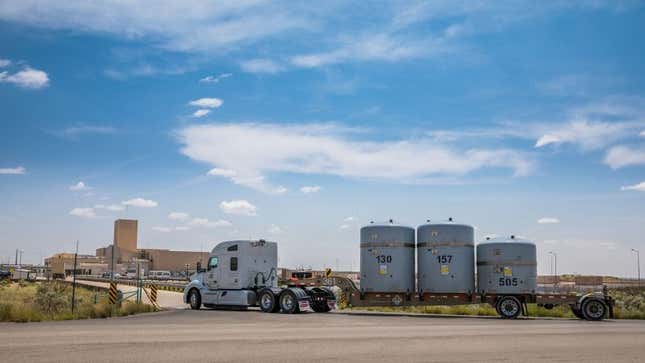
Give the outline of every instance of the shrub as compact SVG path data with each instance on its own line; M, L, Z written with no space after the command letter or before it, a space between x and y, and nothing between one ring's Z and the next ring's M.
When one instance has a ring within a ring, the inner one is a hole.
M35 296L35 303L42 312L46 314L53 315L58 313L65 309L69 308L71 296L68 296L67 291L68 286L63 283L57 282L53 282L51 283L43 283L38 286Z

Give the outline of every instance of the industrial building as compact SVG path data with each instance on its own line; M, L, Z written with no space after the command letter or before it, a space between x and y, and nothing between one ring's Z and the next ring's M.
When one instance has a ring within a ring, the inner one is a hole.
M114 239L111 245L96 249L95 255L77 255L76 274L99 275L105 272L113 271L122 275L136 275L138 271L146 274L152 270L165 270L177 273L194 272L198 263L204 264L208 257L208 252L182 251L177 251L165 249L138 248L138 220L119 219L114 222ZM62 277L72 275L74 268L74 253L58 253L45 259L45 266L50 270L53 277Z

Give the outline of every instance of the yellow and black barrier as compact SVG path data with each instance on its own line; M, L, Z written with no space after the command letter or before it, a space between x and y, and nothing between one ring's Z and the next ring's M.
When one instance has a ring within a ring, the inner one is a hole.
M109 291L108 296L109 294L109 300L110 304L116 304L118 301L118 294L117 285L115 282L111 282L109 287Z
M155 305L157 304L157 286L155 285L150 285L150 299L154 306Z

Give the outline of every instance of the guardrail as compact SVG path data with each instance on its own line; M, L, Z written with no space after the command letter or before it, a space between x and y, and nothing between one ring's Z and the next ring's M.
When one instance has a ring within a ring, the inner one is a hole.
M145 280L141 280L142 286L148 288L152 285L155 285L158 289L163 290L179 292L183 292L184 288L187 284L187 282L172 282L168 281L152 280L147 279ZM93 276L77 276L77 280L81 280L99 282L103 282L108 283L112 281L112 279ZM138 286L138 280L134 279L115 279L113 280L119 284L134 286Z

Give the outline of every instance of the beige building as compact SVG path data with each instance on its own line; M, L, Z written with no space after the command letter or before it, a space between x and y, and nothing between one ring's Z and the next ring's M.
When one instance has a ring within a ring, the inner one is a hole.
M205 252L177 251L162 249L139 249L139 256L142 258L150 261L150 270L185 271L187 267L189 271L194 271L198 262L203 266L205 266L209 253Z
M53 277L63 277L72 274L74 269L74 253L58 253L45 259L45 266L50 269ZM88 255L78 255L77 260L77 273L87 272L89 274L99 274L105 271L106 266L102 265L103 259L100 257Z
M138 220L117 219L114 224L114 245L124 251L135 252L137 251L138 229Z
M145 274L151 270L167 270L173 272L184 272L187 268L191 273L195 271L197 263L205 264L208 258L208 252L178 251L163 249L138 249L138 220L119 219L114 222L114 241L112 245L96 249L96 256L79 255L76 269L79 274L99 275L104 272L112 271L112 265L114 265L114 272L122 274L136 274L137 271L141 271ZM59 253L45 260L45 265L50 268L55 277L61 277L72 274L74 267L74 253Z

